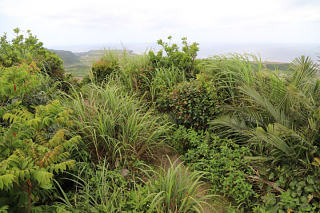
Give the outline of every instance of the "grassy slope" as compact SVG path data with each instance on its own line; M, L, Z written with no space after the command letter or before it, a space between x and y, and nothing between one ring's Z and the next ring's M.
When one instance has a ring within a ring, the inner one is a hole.
M97 61L105 54L106 50L92 50L85 52L74 53L70 51L58 50L50 50L58 54L64 62L65 71L68 72L72 73L75 77L82 77L86 75L90 70L90 68L95 61ZM119 50L111 50L116 53L120 53L123 51Z

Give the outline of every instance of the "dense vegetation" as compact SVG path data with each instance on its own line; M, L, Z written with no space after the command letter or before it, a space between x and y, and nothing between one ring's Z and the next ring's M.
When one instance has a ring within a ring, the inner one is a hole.
M246 55L217 56L205 59L197 59L198 43L189 44L186 38L182 38L182 47L162 40L157 41L163 50L157 53L150 51L143 55L133 55L124 51L120 54L110 51L92 65L90 74L79 83L64 73L61 59L55 54L44 48L37 38L29 32L24 36L16 29L16 37L9 41L5 35L1 37L0 50L0 212L176 212L320 212L320 154L319 149L320 133L320 91L319 66L308 57L303 56L294 60L285 72L270 70L257 57Z

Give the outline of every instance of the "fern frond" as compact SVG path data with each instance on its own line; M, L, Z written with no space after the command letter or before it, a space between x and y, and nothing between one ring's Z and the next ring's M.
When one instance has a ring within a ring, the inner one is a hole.
M34 170L33 176L35 180L39 183L40 187L45 188L43 187L47 187L51 183L53 176L53 174L44 170L36 170L35 172Z
M0 178L0 190L10 190L13 186L13 185L16 181L17 180L16 176L15 176L12 174L4 174L6 175L1 175Z
M57 173L61 173L67 170L68 168L71 169L75 166L75 161L73 160L70 160L56 164L51 165L49 169L49 171Z
M54 147L61 144L63 140L64 142L65 138L65 130L63 129L59 129L52 138L53 139L50 139L48 143L49 147Z

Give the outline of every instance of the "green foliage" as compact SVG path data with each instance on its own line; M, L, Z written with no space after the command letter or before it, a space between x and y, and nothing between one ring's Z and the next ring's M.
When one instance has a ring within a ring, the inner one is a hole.
M192 127L196 129L206 129L208 126L208 122L216 117L220 112L219 106L222 101L218 95L212 82L208 81L204 81L199 78L190 82L183 82L179 84L172 88L170 92L163 90L162 96L157 100L158 104L157 106L160 111L164 112L168 112L174 120L178 125L183 125L188 128Z
M213 131L223 137L229 137L235 141L247 144L255 156L250 159L255 160L254 169L258 177L255 181L264 187L264 191L277 190L269 195L276 198L272 204L267 202L266 209L275 208L281 211L293 210L306 212L315 210L314 203L319 199L318 190L311 186L306 189L315 192L302 194L299 198L291 197L292 192L289 188L289 182L298 181L310 175L317 180L319 148L318 149L319 109L318 102L319 80L315 77L318 70L317 66L308 57L299 57L290 66L291 72L288 76L278 75L259 69L252 69L255 65L248 61L238 62L239 58L226 59L218 62L228 68L232 64L247 64L244 69L237 73L230 69L221 74L217 73L212 76L224 79L224 83L221 87L222 89L229 84L227 91L232 99L226 103L227 115L214 120L211 124ZM297 194L296 190L293 194Z
M173 162L171 162L169 158L170 166L167 171L162 168L160 170L157 174L155 179L150 183L151 192L155 193L155 195L151 206L155 206L158 212L169 212L176 213L181 212L185 213L190 212L203 212L205 206L210 207L208 202L211 198L211 196L206 194L207 192L204 186L204 182L200 180L202 177L202 173L193 171L189 171L188 169L183 167L182 163Z
M125 87L128 91L133 92L139 95L139 96L143 96L146 95L148 99L152 95L148 94L150 90L150 84L152 80L152 76L155 69L150 65L150 60L148 56L144 54L145 55L130 55L125 51L124 50L122 57L121 55L120 67L121 71L119 74L119 76Z
M25 64L14 66L7 68L0 67L0 100L3 104L10 99L15 98L23 99L23 97L30 94L35 88L39 87L41 83L39 73L39 69L33 64L29 65Z
M258 197L257 193L254 191L253 186L248 180L248 176L252 174L249 164L245 157L250 156L250 150L246 147L241 147L230 140L222 139L207 132L205 133L198 133L191 129L187 129L183 127L179 127L173 137L174 144L182 143L184 148L187 150L183 158L188 164L190 166L196 170L205 172L204 174L204 178L211 183L211 189L213 193L222 193L233 200L237 206L246 207L253 206Z
M115 73L119 72L120 67L119 66L119 56L115 55L110 51L109 51L97 62L96 62L93 64L91 69L94 81L98 84L100 84L105 81L108 76L112 73Z
M284 212L290 211L295 212L318 212L320 207L318 202L319 196L319 181L320 183L319 175L317 169L314 173L310 173L299 177L297 174L302 171L294 170L287 166L288 167L268 168L262 172L261 176L266 176L266 178L269 182L274 184L277 188L277 192L274 191L275 187L273 189L269 188L266 189L266 192L262 198L262 205L258 207L267 211Z
M157 43L163 48L156 54L152 51L149 51L149 56L152 63L154 67L161 68L170 68L174 67L178 69L182 70L186 73L187 77L194 77L198 72L197 63L196 57L199 50L198 43L188 44L186 36L181 39L183 45L180 51L178 44L171 44L160 39ZM169 41L173 38L169 35L168 39ZM165 52L165 56L162 54Z
M20 34L20 31L17 27L14 31L16 35L11 41L7 41L7 36L5 33L0 39L0 66L9 67L20 64L24 62L30 64L34 61L40 69L42 73L45 73L52 77L56 79L62 79L64 74L63 67L63 62L56 54L51 52L43 47L43 43L38 41L38 39L29 31L27 31L27 36Z
M303 56L294 60L285 72L267 70L277 65L262 63L260 59L249 55L216 56L208 59L196 60L198 43L188 44L186 38L182 38L182 48L169 42L157 41L162 49L157 53L151 51L143 55L133 55L129 52L109 52L92 66L92 72L80 85L71 75L64 76L62 62L58 56L44 48L42 43L28 31L26 36L15 29L16 36L9 42L5 33L0 42L0 212L193 212L211 212L211 194L223 196L232 204L229 212L319 212L320 189L319 184L320 153L319 149L320 133L320 82L318 78L319 66L308 57ZM169 142L181 155L186 164L197 172L190 171L187 167L169 160L171 166L156 171L142 162L153 163L155 153L160 155L159 144L165 151L164 142ZM101 56L102 51L76 54L86 59L85 65L89 67L89 63ZM168 117L181 126L173 132ZM75 144L81 148L74 153ZM80 134L84 141L79 145L80 138ZM69 58L76 58L68 53ZM75 161L82 161L75 166Z
M0 85L1 83L0 92L0 126L4 127L9 125L2 118L3 115L11 110L21 108L19 107L23 106L27 107L29 111L34 111L33 105L46 104L49 96L49 93L53 95L50 88L52 85L48 86L48 81L49 79L41 75L39 69L33 64L29 65L25 64L18 65L6 68L0 67Z
M169 123L164 119L154 113L153 110L146 110L143 106L141 102L126 93L118 86L114 82L110 82L102 87L94 85L88 85L82 89L81 93L75 93L68 104L75 111L74 119L79 131L83 138L87 143L92 153L98 160L106 158L112 167L116 162L127 163L133 160L150 158L153 150L165 140L170 127Z
M55 174L61 173L73 167L76 161L70 159L69 149L79 141L80 137L76 136L66 140L68 131L63 128L72 124L70 117L71 111L63 108L57 100L45 106L37 106L35 110L35 114L29 112L25 109L16 109L9 113L4 114L2 118L10 123L9 128L3 128L0 133L0 187L2 204L8 204L12 210L24 209L27 213L31 211L31 206L39 200L41 196L41 190L48 190L52 189L52 182Z
M75 182L78 189L75 194L67 194L63 192L63 197L60 199L64 202L58 206L65 210L69 210L72 212L106 212L110 213L123 212L134 212L138 213L149 212L156 212L149 208L152 201L152 197L147 187L143 187L143 185L132 180L129 180L121 174L121 170L109 170L104 162L95 169L87 166L78 171L85 171L73 177L73 181Z
M161 93L171 89L173 87L178 83L186 80L185 71L174 67L164 68L166 67L153 67L151 64L149 55L144 55L140 56L136 55L129 55L124 52L124 56L121 56L120 67L121 72L119 74L120 78L127 90L145 98L149 103L154 103Z
M284 163L292 165L299 165L306 169L311 169L311 163L315 157L319 156L317 144L319 122L318 107L312 98L314 91L318 91L318 80L314 79L316 71L314 66L309 62L302 59L300 65L293 65L297 71L293 72L293 77L283 78L273 75L267 75L263 72L250 73L249 81L245 81L238 87L238 92L237 99L241 101L241 105L230 105L230 116L222 117L212 122L213 129L222 135L228 135L228 137L235 137L239 140L248 142L251 147L264 157L269 159L271 164Z
M55 53L63 60L63 64L66 66L72 65L75 64L80 63L80 59L79 55L77 55L71 51L60 50L56 50L50 49L50 51Z
M151 97L151 102L156 102L157 99L161 97L161 95L167 93L174 87L179 83L184 81L186 80L185 73L185 72L180 70L173 67L171 68L156 68L152 75L152 79L149 88L149 93Z
M136 165L142 176L150 180L144 181L140 179L134 179L136 172L130 170L128 175L124 176L120 170L109 170L104 162L95 169L85 166L79 175L73 177L78 189L76 194L67 194L63 191L62 204L58 207L75 212L132 212L141 213L146 212L150 213L171 212L203 212L204 208L211 208L208 202L213 197L206 194L207 192L203 185L204 184L200 179L203 175L198 172L193 172L186 169L180 164L170 162L170 166L168 171L160 168L159 172L144 164Z

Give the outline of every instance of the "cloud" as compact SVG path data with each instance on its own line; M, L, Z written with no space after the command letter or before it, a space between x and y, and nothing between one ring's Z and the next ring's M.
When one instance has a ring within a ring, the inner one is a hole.
M164 0L160 1L146 0L122 0L114 1L92 0L1 0L0 7L0 29L4 31L11 31L12 26L16 25L24 29L30 29L46 43L52 45L117 42L121 41L130 42L150 42L171 35L176 37L187 36L198 41L251 42L318 42L320 31L320 7L319 0L286 0L282 1L274 0L227 0L223 1L213 0L184 1L178 0L174 1Z

